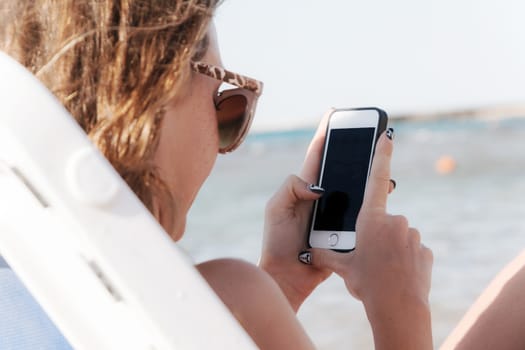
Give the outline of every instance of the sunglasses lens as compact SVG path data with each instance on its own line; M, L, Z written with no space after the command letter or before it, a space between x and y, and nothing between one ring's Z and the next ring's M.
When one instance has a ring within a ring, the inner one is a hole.
M244 96L239 94L229 96L223 99L216 105L220 143L219 147L221 151L230 151L241 138L246 130L246 126L248 115L247 106L248 108L248 99Z

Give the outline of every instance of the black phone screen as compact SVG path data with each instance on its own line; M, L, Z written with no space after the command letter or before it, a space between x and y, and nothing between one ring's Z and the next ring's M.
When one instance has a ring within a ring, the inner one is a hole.
M324 195L318 200L314 225L314 230L327 231L355 231L356 220L363 201L365 188L374 140L374 128L370 127L363 128L335 129L330 130L321 185L325 190Z

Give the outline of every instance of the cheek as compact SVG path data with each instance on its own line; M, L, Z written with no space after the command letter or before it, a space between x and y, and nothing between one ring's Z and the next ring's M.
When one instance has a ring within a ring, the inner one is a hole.
M210 97L198 96L193 95L181 103L170 106L166 109L160 141L156 159L162 175L171 190L179 206L183 208L189 208L196 194L209 174L217 157L218 141L218 135L215 109Z
M196 100L199 101L204 101L193 106L192 112L182 116L188 120L182 129L185 135L179 135L186 140L185 145L180 151L193 157L187 161L188 168L192 168L200 175L199 178L203 176L207 177L211 170L216 159L219 145L218 136L217 120L214 106L211 98L211 94L208 94Z
M185 147L181 149L182 153L181 157L186 158L185 165L193 174L188 176L194 177L199 184L200 185L210 173L217 157L218 144L217 127L215 119L207 118L204 120L195 120L192 126L183 137L186 138Z

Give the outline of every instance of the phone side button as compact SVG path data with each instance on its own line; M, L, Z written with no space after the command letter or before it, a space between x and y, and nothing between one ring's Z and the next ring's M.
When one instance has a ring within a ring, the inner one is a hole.
M329 246L333 247L337 245L339 238L338 234L334 233L329 236L328 241Z

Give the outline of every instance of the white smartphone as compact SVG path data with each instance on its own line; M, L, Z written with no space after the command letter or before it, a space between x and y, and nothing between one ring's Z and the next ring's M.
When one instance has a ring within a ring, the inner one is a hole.
M309 243L310 247L331 249L341 251L349 251L355 249L356 233L356 222L363 200L365 189L370 171L376 143L378 138L386 128L388 118L386 112L378 108L335 109L329 118L318 184L326 191L322 197L315 202L311 218L309 234Z

